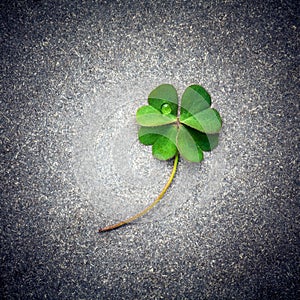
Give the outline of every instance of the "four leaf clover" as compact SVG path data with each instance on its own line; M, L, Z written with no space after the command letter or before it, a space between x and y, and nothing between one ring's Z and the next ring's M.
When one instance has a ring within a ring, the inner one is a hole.
M146 145L152 145L152 151L154 156L161 160L167 160L175 157L172 171L169 179L160 193L152 203L138 213L124 220L108 226L99 229L99 233L113 230L134 221L149 212L162 198L171 184L177 169L179 154L189 161L194 162L200 162L203 158L203 151L209 151L217 147L219 134L222 124L221 118L217 110L211 108L211 100L210 96L204 88L199 85L191 85L183 93L180 109L176 90L171 84L162 84L152 91L148 98L148 105L139 108L136 115L137 123L141 126L138 133L140 142Z
M222 121L220 115L217 110L211 107L211 98L207 91L200 85L192 85L186 88L182 96L181 105L179 108L177 91L171 84L162 84L152 91L148 97L148 105L140 107L137 111L136 116L137 123L141 126L138 133L140 142L146 145L152 145L152 152L155 157L161 160L167 160L172 158L178 153L187 160L193 162L200 162L203 158L203 151L210 151L218 145L219 132L222 126Z

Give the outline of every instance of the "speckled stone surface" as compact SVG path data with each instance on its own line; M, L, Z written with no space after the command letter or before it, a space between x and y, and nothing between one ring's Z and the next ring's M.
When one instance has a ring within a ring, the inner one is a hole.
M0 179L1 196L0 225L1 270L0 299L278 299L295 299L300 296L299 287L299 186L299 5L295 1L164 1L31 1L0 1L0 35L1 71L0 84L1 156ZM221 112L224 124L219 146L199 165L180 160L175 180L161 203L145 217L119 230L101 234L96 233L98 228L127 217L148 205L161 190L172 169L172 162L156 161L151 154L151 148L138 144L135 110L145 103L149 92L161 83L171 83L182 93L190 83L202 84L211 94L214 106Z

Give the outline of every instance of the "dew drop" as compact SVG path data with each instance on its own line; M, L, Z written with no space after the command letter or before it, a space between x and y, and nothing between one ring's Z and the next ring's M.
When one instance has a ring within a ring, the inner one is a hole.
M172 109L170 105L166 103L161 106L161 110L162 114L166 115L171 113L172 111Z

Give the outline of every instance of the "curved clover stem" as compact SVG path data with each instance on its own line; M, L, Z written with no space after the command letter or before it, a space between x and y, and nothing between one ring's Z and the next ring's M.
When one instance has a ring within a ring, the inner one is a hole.
M173 169L169 178L163 189L156 199L154 200L155 201L143 210L135 215L123 221L121 221L115 224L104 227L99 229L99 232L103 232L112 230L118 228L135 220L141 217L151 210L162 198L171 184L175 175L177 168L179 156L179 154L177 151L174 161Z

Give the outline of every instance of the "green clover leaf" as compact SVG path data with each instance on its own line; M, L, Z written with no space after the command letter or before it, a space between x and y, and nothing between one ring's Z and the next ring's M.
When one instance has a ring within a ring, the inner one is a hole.
M161 192L153 202L140 212L133 216L127 219L111 225L99 229L99 232L106 232L118 228L131 222L143 216L159 202L171 184L175 175L177 169L179 154L189 161L194 162L200 162L203 158L203 151L210 151L216 147L218 143L219 135L222 125L222 120L217 110L211 108L211 100L210 96L204 88L199 85L191 85L183 93L180 109L179 110L178 96L175 88L169 84L162 84L152 91L148 98L148 105L143 106L138 109L136 115L137 124L141 125L138 133L139 141L145 145L152 145L152 152L155 157L161 160L167 160L175 157L174 162L173 169L167 182Z
M161 160L167 160L173 158L178 151L182 157L191 162L200 162L203 158L203 151L210 151L216 147L218 143L219 132L222 126L222 121L220 115L217 110L211 108L211 98L207 91L200 85L192 85L186 88L183 94L180 109L178 109L178 98L176 90L171 84L162 84L152 91L148 98L148 105L140 107L137 111L136 117L137 123L142 126L139 130L138 135L140 142L146 145L152 145L152 152L155 157Z

